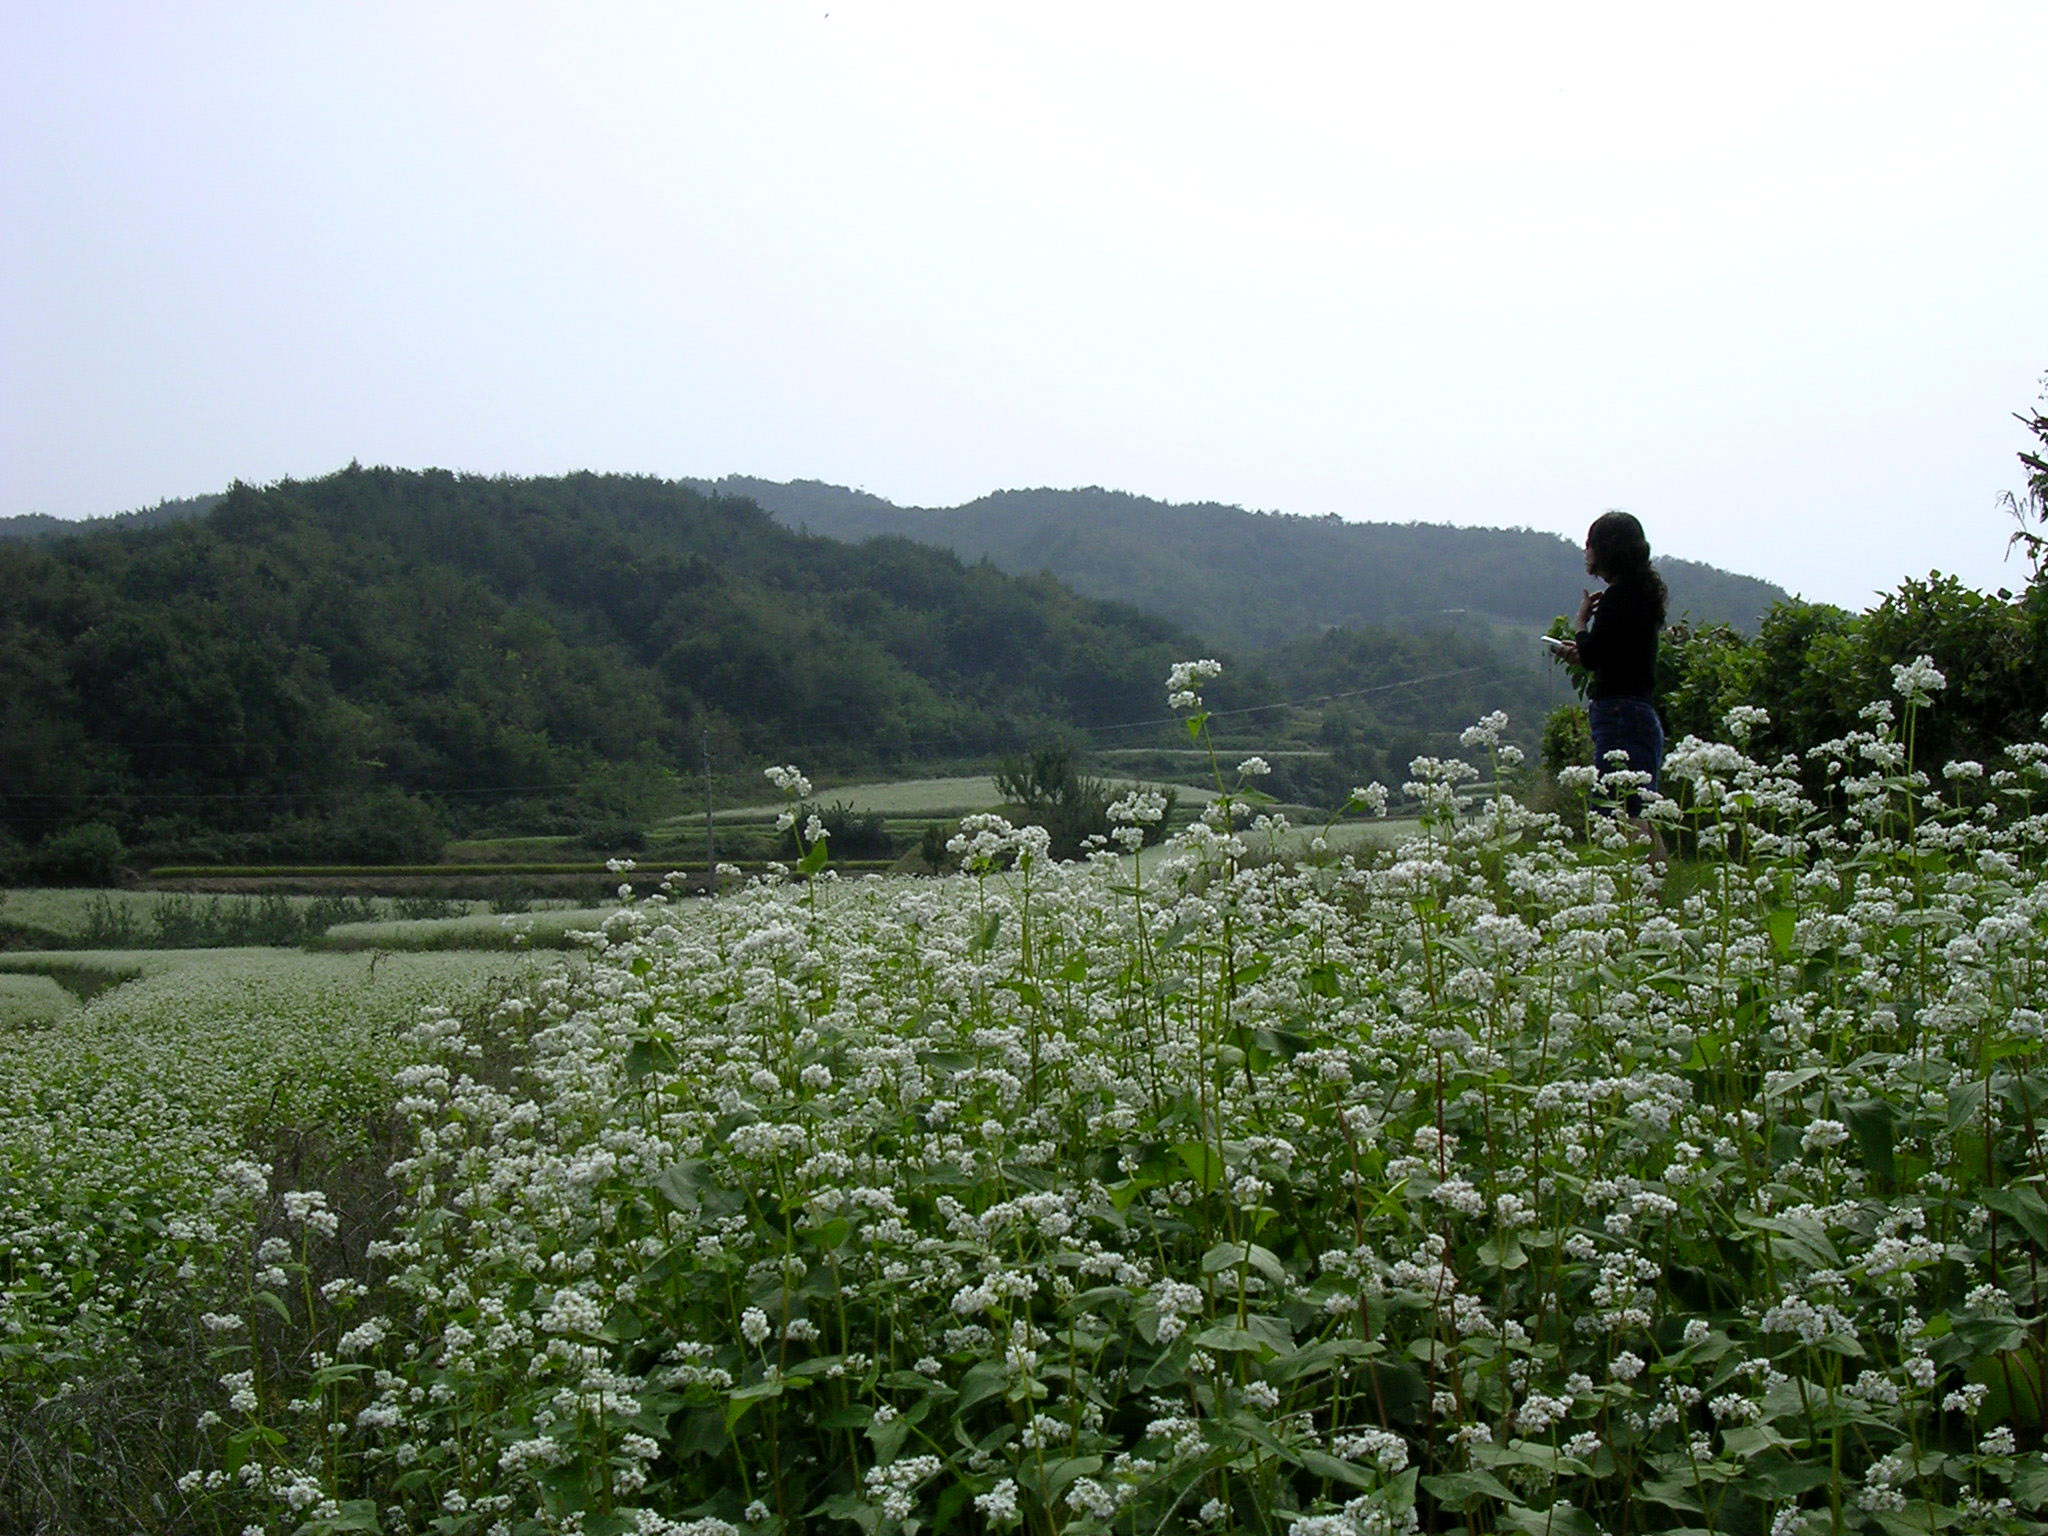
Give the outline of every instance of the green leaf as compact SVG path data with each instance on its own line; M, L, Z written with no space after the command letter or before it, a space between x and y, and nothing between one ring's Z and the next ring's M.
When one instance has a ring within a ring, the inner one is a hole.
M1315 1341L1274 1364L1270 1373L1272 1379L1279 1381L1301 1380L1332 1369L1342 1360L1369 1359L1385 1355L1385 1346L1378 1342L1346 1336Z
M1480 1244L1478 1256L1482 1264L1498 1270L1511 1271L1524 1266L1527 1262L1527 1256L1516 1236L1511 1231Z
M1964 1316L1952 1319L1952 1334L1972 1355L1980 1358L2003 1353L2019 1348L2026 1340L2026 1327L2014 1317L1992 1317Z
M807 1230L805 1234L821 1252L830 1253L843 1246L851 1234L852 1228L850 1221L843 1217L833 1217L821 1225Z
M957 1411L963 1414L978 1403L1003 1394L1009 1385L1007 1370L999 1361L984 1360L976 1362L967 1372L960 1383Z
M2038 1457L2016 1462L2010 1483L2011 1492L2021 1507L2048 1508L2048 1462Z
M1790 958L1793 952L1793 943L1797 914L1789 908L1779 907L1771 911L1766 918L1766 925L1774 950L1781 959Z
M1196 1347L1224 1352L1260 1353L1272 1347L1271 1342L1252 1330L1225 1324L1213 1326L1193 1337L1192 1342Z
M2040 1249L2048 1252L2048 1204L2034 1187L2017 1185L2008 1188L1984 1191L1980 1197L1984 1205L2015 1222Z
M1505 1484L1484 1469L1471 1469L1462 1472L1422 1476L1420 1485L1438 1500L1455 1507L1462 1507L1470 1498L1483 1497L1494 1499L1504 1504L1512 1504L1516 1496Z
M1955 1524L1960 1517L1955 1510L1923 1500L1911 1500L1899 1511L1875 1511L1875 1518L1882 1528L1892 1536L1928 1536L1929 1532L1945 1529Z
M871 1424L865 1432L875 1448L877 1464L886 1466L895 1460L912 1428L910 1421L900 1414L887 1421Z
M635 1039L629 1050L625 1065L628 1078L637 1083L656 1072L671 1074L677 1070L679 1061L673 1046L665 1040L649 1037Z
M1290 1453L1297 1464L1318 1477L1363 1489L1378 1487L1379 1478L1373 1474L1321 1451L1304 1447Z
M1703 1513L1693 1484L1673 1480L1644 1480L1638 1485L1640 1493L1652 1502L1686 1513Z
M1272 1251L1256 1244L1244 1245L1225 1241L1212 1247L1201 1259L1201 1269L1204 1274L1213 1274L1246 1264L1277 1284L1285 1284L1288 1278L1284 1264Z
M796 866L798 876L807 878L815 875L825 867L829 856L827 840L821 837L814 841Z
M1841 1269L1841 1260L1821 1224L1812 1218L1763 1216L1737 1212L1736 1221L1756 1232L1767 1234L1774 1248L1782 1255L1787 1255L1812 1268Z
M869 1536L878 1530L883 1519L881 1510L856 1493L844 1492L826 1499L812 1513L824 1514L834 1519L853 1523Z
M337 1514L315 1523L318 1530L329 1532L382 1532L382 1527L376 1502L367 1498L343 1501Z
M654 1189L674 1207L685 1212L695 1212L700 1206L699 1184L707 1164L702 1159L685 1159L674 1164L657 1175L654 1181Z
M1791 1450L1800 1448L1805 1442L1787 1438L1766 1423L1749 1426L1738 1426L1725 1430L1723 1436L1725 1452L1728 1456L1742 1460L1756 1456L1767 1450Z
M1233 969L1230 974L1230 980L1233 987L1240 988L1249 987L1264 977L1271 969L1275 957L1269 952L1259 952L1251 959Z
M726 1427L729 1433L761 1400L777 1398L783 1394L785 1385L782 1381L756 1383L732 1390L728 1395L726 1410Z
M1002 920L1002 912L996 911L988 914L970 944L970 954L987 954L993 947L1000 931Z
M1883 1100L1871 1100L1845 1107L1843 1113L1866 1168L1889 1186L1897 1183L1894 1153L1897 1131L1897 1116L1891 1104Z
M1032 1477L1028 1467L1019 1470L1025 1473L1024 1480L1028 1486L1035 1484L1035 1490L1041 1502L1049 1508L1056 1506L1061 1495L1080 1477L1091 1475L1101 1469L1104 1459L1099 1456L1068 1457L1052 1463L1044 1469L1042 1477Z
M1561 1503L1544 1512L1513 1504L1501 1512L1500 1520L1503 1525L1522 1532L1527 1536L1596 1536L1596 1528L1590 1517L1577 1507Z
M291 1322L291 1315L283 1300L270 1290L262 1290L254 1293L253 1299L266 1307L287 1324Z
M1205 1192L1214 1189L1220 1181L1225 1170L1221 1157L1204 1141L1188 1141L1176 1144L1171 1149L1180 1159Z

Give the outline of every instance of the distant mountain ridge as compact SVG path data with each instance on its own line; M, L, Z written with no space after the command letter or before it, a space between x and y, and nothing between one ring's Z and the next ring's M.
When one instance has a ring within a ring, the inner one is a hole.
M1411 629L1464 610L1504 624L1541 627L1570 608L1585 581L1579 548L1564 537L1534 530L1368 522L1253 511L1218 503L1173 504L1100 487L998 491L954 508L904 507L863 491L812 480L777 482L742 475L672 482L703 493L750 499L784 526L848 543L886 534L950 549L967 561L985 559L1012 575L1050 574L1082 595L1125 602L1225 645L1261 650L1332 627ZM1789 595L1775 584L1689 560L1660 558L1657 563L1671 591L1671 617L1699 624L1726 623L1751 633L1769 608ZM156 526L204 515L222 498L209 495L165 501L152 508L78 522L37 514L0 519L0 542L40 540L108 528Z
M153 507L86 519L63 519L42 512L0 518L0 542L23 542L65 537L83 532L125 528L150 528L193 519L204 515L223 499L221 494L165 500Z
M1531 530L1349 522L1337 518L1254 512L1217 503L1173 504L1105 489L1000 491L952 509L902 507L864 492L814 481L779 482L732 476L682 482L704 491L751 499L785 525L849 542L888 534L947 547L966 560L985 559L1014 575L1045 571L1083 594L1130 603L1221 642L1259 650L1334 626L1408 628L1449 611L1470 610L1498 621L1540 627L1572 607L1585 580L1580 548L1560 536ZM1788 594L1771 583L1688 560L1660 558L1657 563L1671 591L1671 617L1754 630L1764 613Z

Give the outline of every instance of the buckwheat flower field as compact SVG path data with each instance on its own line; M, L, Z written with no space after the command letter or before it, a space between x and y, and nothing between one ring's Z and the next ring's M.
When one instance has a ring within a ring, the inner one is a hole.
M173 1009L125 1024L147 1075L48 1059L76 1023L15 1041L0 1181L0 1411L58 1438L67 1380L203 1358L205 1396L157 1402L183 1463L133 1472L139 1506L107 1529L704 1535L792 1532L1636 1533L2037 1532L2048 1529L2044 989L2048 989L2048 746L2016 744L1996 763L1915 767L1909 742L1941 679L1916 665L1855 735L1778 764L1745 754L1752 713L1731 716L1727 743L1679 742L1652 810L1692 858L1665 876L1607 819L1570 829L1500 793L1466 803L1474 767L1419 758L1404 793L1425 810L1418 835L1388 856L1271 857L1281 832L1239 789L1163 849L1054 864L1038 831L970 817L953 881L835 881L814 849L807 881L619 908L578 966L438 1010L378 1051L325 1050L287 1030L286 1067L193 1062ZM396 1128L374 1202L346 1159L271 1134L267 1094L288 1098L313 1142L381 1109ZM1199 741L1205 664L1187 663L1169 685ZM1499 779L1498 719L1467 734ZM1156 807L1128 798L1129 845Z

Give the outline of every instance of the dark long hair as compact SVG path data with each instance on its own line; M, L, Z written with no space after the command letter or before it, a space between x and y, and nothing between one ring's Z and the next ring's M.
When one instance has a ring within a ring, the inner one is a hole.
M1655 622L1660 629L1665 621L1668 604L1668 587L1652 565L1649 542L1638 519L1625 511L1608 511L1593 522L1587 536L1591 572L1611 584L1624 581L1639 584L1654 596Z

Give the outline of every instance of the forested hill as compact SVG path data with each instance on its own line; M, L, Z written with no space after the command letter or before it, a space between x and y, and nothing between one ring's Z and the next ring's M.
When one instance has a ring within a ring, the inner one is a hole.
M403 826L422 808L459 825L532 824L617 792L636 770L700 767L706 731L721 768L771 756L825 768L1007 750L1057 729L1157 716L1166 668L1198 643L1158 618L900 539L850 545L785 529L755 505L652 479L587 475L525 480L354 467L318 480L233 489L208 512L155 527L126 526L0 544L0 818L19 839L93 818L114 823L131 846L166 847L207 832L297 827L302 852Z
M1539 628L1572 606L1585 579L1580 548L1556 535L1532 531L1381 523L1251 512L1214 503L1175 505L1103 489L1002 491L952 509L905 508L859 491L808 481L788 483L730 477L688 484L752 499L790 526L850 541L885 533L948 547L967 559L986 558L1012 573L1046 571L1084 594L1117 599L1168 617L1222 644L1262 648L1333 625L1408 627L1448 610L1468 610ZM1787 594L1769 583L1685 560L1658 560L1672 595L1672 616L1753 630L1764 613Z

